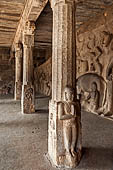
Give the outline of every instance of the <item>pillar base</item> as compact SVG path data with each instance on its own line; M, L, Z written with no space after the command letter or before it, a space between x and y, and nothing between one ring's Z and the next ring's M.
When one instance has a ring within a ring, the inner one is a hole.
M15 82L15 100L21 100L22 88L22 82Z
M35 112L34 96L34 86L32 85L23 85L22 88L22 98L21 102L23 103L21 103L22 109L22 113L26 114L30 114Z
M53 166L59 167L70 168L75 168L77 166L81 159L82 152L81 135L81 123L79 122L77 126L78 126L78 132L77 136L78 136L76 143L76 156L74 157L70 154L66 154L66 151L64 146L64 142L63 125L63 121L59 119L59 113L58 102L54 101L51 100L49 104L49 120L48 137L48 157L51 162Z

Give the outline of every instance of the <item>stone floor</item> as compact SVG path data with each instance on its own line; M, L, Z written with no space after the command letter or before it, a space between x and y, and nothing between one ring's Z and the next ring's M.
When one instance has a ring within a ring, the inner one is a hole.
M12 99L10 99L11 95L6 100L3 96L0 100L0 170L57 170L52 167L45 157L45 153L47 153L47 134L48 112L48 98L44 98L43 96L38 96L36 100L37 106L38 108L36 114L28 115L22 115L20 109L20 103L16 102ZM90 113L82 112L83 138L83 157L81 162L75 170L113 170L113 122L92 114Z

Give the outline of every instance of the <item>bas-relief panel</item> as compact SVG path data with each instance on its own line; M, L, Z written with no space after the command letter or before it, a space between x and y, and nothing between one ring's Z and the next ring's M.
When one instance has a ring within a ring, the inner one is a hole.
M112 97L112 78L109 81L109 77L112 77L112 71L113 61L113 33L111 29L111 28L101 25L101 26L88 32L83 33L77 36L77 87L78 97L81 101L82 106L85 110L94 112L100 114L108 115L112 115L112 102L113 104ZM35 80L37 85L36 90L46 95L51 95L52 71L51 66L52 68L52 64L51 57L47 62L35 69ZM112 26L112 24L109 25Z
M81 101L82 106L85 110L90 111L107 116L112 116L113 114L113 101L112 96L113 90L112 92L113 87L112 83L112 79L113 71L112 73L113 63L113 32L105 25L101 25L101 26L88 32L83 33L77 36L77 87L78 97Z
M46 95L49 96L51 96L52 80L52 62L50 57L45 63L40 66L36 68L35 69L35 87L36 91Z

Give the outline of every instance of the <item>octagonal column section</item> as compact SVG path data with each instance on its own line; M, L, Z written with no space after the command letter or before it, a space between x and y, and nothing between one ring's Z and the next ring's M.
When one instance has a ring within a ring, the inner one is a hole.
M15 100L21 100L22 86L22 71L23 73L22 66L22 47L20 43L16 43L15 46L15 61L16 59L15 64Z
M53 12L53 36L52 59L52 99L49 104L49 117L48 140L48 156L52 163L58 167L67 167L69 168L76 167L79 162L81 158L81 135L80 108L79 101L77 104L75 88L76 88L76 34L75 17L76 7L75 0L53 0L51 1ZM73 124L72 119L65 119L66 109L72 105L68 101L64 102L64 92L66 88L67 86L68 92L70 91L74 91L75 96L73 101L72 101L74 109L77 110L78 108L76 119L78 121L74 121L75 124ZM72 125L78 128L78 131L75 127L75 133L76 134L72 133ZM74 142L74 146L73 153L71 147ZM72 142L74 137L76 138L76 141ZM63 115L61 119L61 114ZM77 154L73 154L74 152ZM70 133L69 131L70 128ZM67 152L68 149L68 154Z
M34 34L35 26L34 22L28 21L27 23L26 21L25 31L24 29L23 36L23 54L24 52L23 59L23 78L22 95L21 105L22 107L22 113L26 113L27 114L35 112L34 95L34 76L33 69L34 71L33 60L33 55L34 39Z

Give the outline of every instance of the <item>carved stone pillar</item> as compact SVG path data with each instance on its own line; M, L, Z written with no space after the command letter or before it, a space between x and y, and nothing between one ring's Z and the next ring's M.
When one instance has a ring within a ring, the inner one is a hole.
M16 58L15 67L16 65L15 70L15 100L20 100L21 99L22 87L22 50L20 42L19 44L18 42L15 46L15 60Z
M52 99L49 104L49 120L48 141L48 155L50 159L53 164L59 167L76 167L79 162L81 158L81 124L79 124L79 131L78 138L76 144L76 151L77 155L75 157L66 155L66 151L64 145L65 140L64 137L65 135L63 131L64 127L63 123L64 122L59 119L59 103L62 102L63 104L63 92L66 86L68 86L75 89L76 83L75 84L76 78L76 56L75 51L76 46L75 41L76 43L75 16L75 11L76 9L75 4L75 0L53 0L51 1L53 12L53 34L52 65ZM75 96L74 101L75 102L76 101L76 97ZM80 111L79 113L79 117L80 115Z
M23 60L23 79L22 94L22 98L21 102L22 108L22 113L30 113L35 112L34 99L34 76L33 69L34 71L33 64L33 55L34 39L34 32L35 26L34 22L27 22L26 25L23 35L23 49L24 53Z

